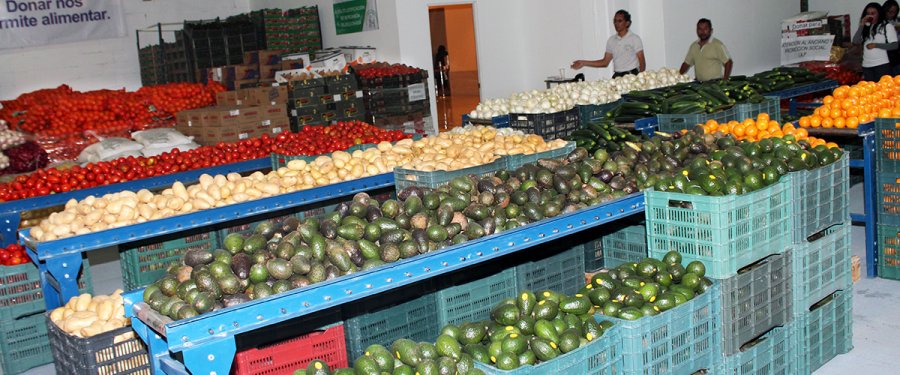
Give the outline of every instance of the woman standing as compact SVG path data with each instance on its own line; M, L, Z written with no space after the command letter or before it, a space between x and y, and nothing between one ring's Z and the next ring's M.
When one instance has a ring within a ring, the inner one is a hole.
M886 0L882 6L882 8L885 14L885 20L887 23L888 27L894 27L896 32L900 28L900 19L898 19L898 13L900 13L900 4L894 0ZM900 75L900 48L887 52L892 69L892 75Z
M862 64L864 80L869 81L877 81L884 75L891 75L892 71L888 53L898 48L897 32L893 27L889 27L885 21L883 8L877 3L871 2L864 9L860 21L860 26L853 38L853 44L863 44L863 60Z

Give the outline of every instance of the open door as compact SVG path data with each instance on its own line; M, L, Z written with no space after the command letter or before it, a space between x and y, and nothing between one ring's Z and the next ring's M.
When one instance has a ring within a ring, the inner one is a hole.
M433 66L437 103L438 128L441 132L460 125L462 116L473 110L480 101L480 86L478 80L478 67L476 55L474 18L472 4L429 6L429 15Z

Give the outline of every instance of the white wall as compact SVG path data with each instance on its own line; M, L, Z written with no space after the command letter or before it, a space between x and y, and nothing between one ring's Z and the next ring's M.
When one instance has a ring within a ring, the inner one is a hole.
M105 88L114 89L120 88L135 89L141 86L135 36L135 30L160 22L181 22L186 19L206 19L233 15L249 11L249 0L196 0L188 1L166 0L155 0L148 2L131 0L124 3L126 37L10 50L0 50L0 99L12 99L23 93L42 88L55 87L65 83L78 90L88 90Z
M824 11L829 13L829 15L842 15L846 14L850 15L851 27L851 32L855 32L859 26L859 22L862 11L864 8L871 0L809 0L809 11ZM883 1L878 0L876 3L883 4Z

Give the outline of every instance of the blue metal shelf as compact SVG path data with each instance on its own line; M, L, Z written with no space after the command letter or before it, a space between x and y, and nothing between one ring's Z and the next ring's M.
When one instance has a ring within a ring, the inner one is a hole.
M0 246L4 247L17 241L16 236L21 219L21 212L64 205L70 199L80 200L88 196L100 196L126 190L155 189L171 185L178 180L186 183L198 180L201 174L213 174L241 173L263 169L270 167L271 163L269 158L261 158L251 160L172 174L125 182L45 196L0 203Z
M394 182L393 172L349 181L246 202L171 217L52 241L36 242L30 237L30 229L25 229L19 232L20 242L26 247L30 257L38 266L42 274L42 283L48 310L59 306L62 302L78 294L76 279L81 266L81 253L141 240L149 239L165 235L227 222L262 214L278 211L370 190L393 186Z
M789 99L812 93L835 89L834 88L840 87L837 81L829 79L824 81L800 86L793 87L788 89L767 93L764 95L771 96L776 96L780 99Z
M227 374L235 353L234 335L272 325L318 311L477 264L511 253L528 249L537 249L537 245L585 230L644 210L644 193L637 193L610 202L461 244L444 250L421 255L371 270L350 275L278 295L161 326L142 301L142 289L125 294L126 316L135 317L135 304L143 311L132 322L136 331L149 345L154 373L164 373L162 368L181 374L179 366L172 361L169 353L183 352L184 366L194 374Z

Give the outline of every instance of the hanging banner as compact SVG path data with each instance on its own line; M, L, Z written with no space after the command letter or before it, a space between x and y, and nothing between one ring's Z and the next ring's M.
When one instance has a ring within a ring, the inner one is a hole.
M794 64L807 61L826 61L830 60L831 48L835 37L831 35L816 35L814 36L801 36L790 38L782 38L781 43L781 65Z
M57 44L96 39L116 38L126 36L121 0L0 0L3 4L0 10L0 49Z
M339 35L379 29L376 0L335 0L333 5L336 33Z

